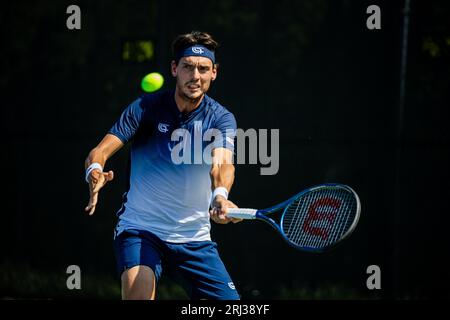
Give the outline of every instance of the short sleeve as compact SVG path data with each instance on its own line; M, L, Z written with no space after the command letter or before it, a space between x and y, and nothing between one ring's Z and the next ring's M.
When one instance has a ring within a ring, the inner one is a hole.
M217 140L213 143L215 148L221 147L226 148L234 152L234 142L236 134L237 124L234 115L229 112L225 112L222 116L218 118L215 124L215 129L219 130L222 138Z
M143 101L141 97L130 104L123 112L118 120L108 132L116 136L125 144L133 138L139 127L141 123L144 116L144 109L142 105Z

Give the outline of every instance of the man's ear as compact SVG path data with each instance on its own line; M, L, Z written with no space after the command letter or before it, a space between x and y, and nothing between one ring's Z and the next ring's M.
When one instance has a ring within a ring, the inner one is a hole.
M175 77L177 76L177 72L176 67L177 69L177 63L173 60L172 59L171 66L171 72L174 78Z
M212 70L212 81L214 81L217 77L218 69L219 65L217 64L215 64Z

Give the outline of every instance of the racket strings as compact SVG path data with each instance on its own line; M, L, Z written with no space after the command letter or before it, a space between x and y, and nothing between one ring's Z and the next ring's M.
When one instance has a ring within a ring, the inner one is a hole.
M317 193L313 193L306 197L304 202L300 207L299 205L294 213L294 218L295 224L292 224L291 241L303 246L314 247L324 246L327 243L322 243L321 238L328 238L328 229L325 228L325 224L330 220L322 219L318 219L318 222L314 220L306 221L310 215L309 208L320 199L325 196L330 196L324 194L320 195ZM328 216L329 207L325 206L326 211L322 210L319 214ZM297 209L301 207L301 211ZM310 231L317 231L315 233Z
M356 213L356 201L354 196L350 191L340 188L327 187L314 190L300 197L292 202L286 209L283 218L282 225L282 229L288 239L295 244L302 247L317 248L325 247L336 242L345 235L351 226L354 217Z
M335 218L327 225L328 220L323 219L319 227L323 228L329 232L328 242L322 244L317 237L315 242L312 243L313 246L328 245L332 243L337 242L345 233L348 229L347 222L349 221L350 215L352 211L349 207L349 203L352 203L353 198L351 194L342 190L337 193L332 193L330 189L325 196L328 197L336 197L339 201L339 208L325 207L325 215L333 214ZM325 238L321 240L326 240L326 236Z
M328 230L329 234L328 241L322 244L317 238L312 244L314 247L319 246L328 245L332 243L337 242L345 233L349 226L347 226L346 221L348 222L350 216L351 210L349 210L349 204L353 198L351 194L342 190L339 190L339 193L332 193L330 189L325 196L328 197L335 197L338 199L340 207L336 210L336 208L326 207L325 214L328 215L332 214L335 215L335 220L328 224L325 218L319 226L319 227Z

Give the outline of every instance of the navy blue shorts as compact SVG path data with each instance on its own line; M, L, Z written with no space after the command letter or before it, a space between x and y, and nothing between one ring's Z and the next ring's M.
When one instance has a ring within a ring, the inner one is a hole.
M157 282L161 277L163 270L184 287L191 299L209 299L236 300L241 299L217 251L217 243L210 241L203 241L184 243L172 243L163 241L149 231L133 230L124 231L114 239L114 245L118 271L119 275L129 268L139 265L144 265L149 267L154 271Z

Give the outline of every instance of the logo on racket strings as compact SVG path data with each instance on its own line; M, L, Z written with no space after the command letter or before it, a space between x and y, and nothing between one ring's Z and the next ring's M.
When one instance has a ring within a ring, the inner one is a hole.
M324 240L328 239L329 233L332 228L334 221L336 217L336 212L341 206L341 201L337 199L325 197L315 200L311 205L308 211L308 215L302 227L303 231L309 234L320 237ZM326 224L323 224L324 220L326 220ZM317 226L318 224L322 225L322 227ZM320 221L320 223L315 222Z

